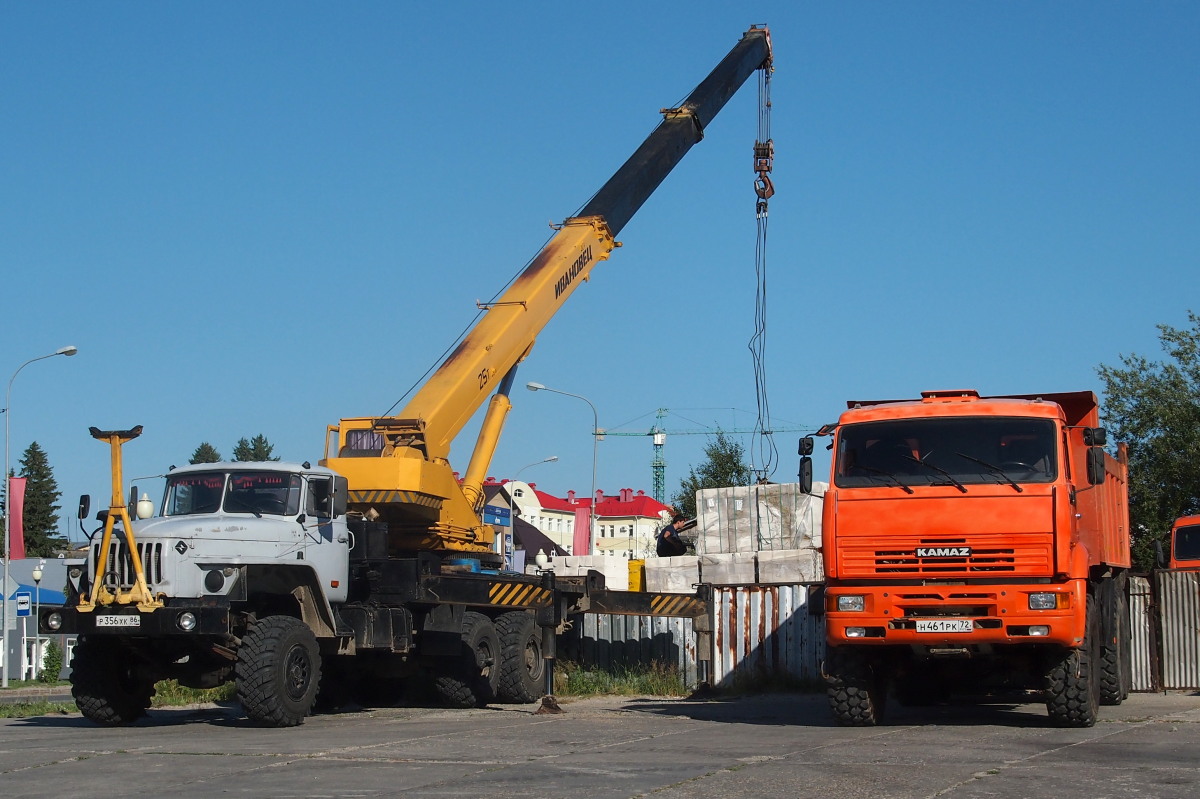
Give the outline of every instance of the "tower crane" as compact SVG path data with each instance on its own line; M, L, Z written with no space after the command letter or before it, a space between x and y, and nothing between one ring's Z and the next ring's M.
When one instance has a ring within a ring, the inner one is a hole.
M600 436L650 436L653 440L653 454L651 463L652 483L652 493L655 500L665 504L665 465L664 450L667 435L712 435L719 432L729 434L754 434L770 435L780 432L800 432L813 429L809 426L777 426L770 430L748 429L737 428L731 429L720 428L682 429L666 430L662 423L666 416L670 414L670 409L658 408L656 412L656 423L647 431L622 431L606 430L600 431Z

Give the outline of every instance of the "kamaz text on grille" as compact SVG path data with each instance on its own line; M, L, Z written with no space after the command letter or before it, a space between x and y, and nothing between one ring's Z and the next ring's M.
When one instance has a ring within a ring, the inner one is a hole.
M969 557L971 554L971 547L918 547L915 551L916 557L927 558L948 558Z

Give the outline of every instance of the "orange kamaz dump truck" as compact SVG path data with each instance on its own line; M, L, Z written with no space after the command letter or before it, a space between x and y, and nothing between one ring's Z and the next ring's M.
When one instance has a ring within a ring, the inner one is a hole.
M1130 664L1126 583L1130 560L1125 447L1117 444L1114 456L1108 452L1093 392L983 397L973 390L924 391L919 399L851 402L836 424L822 430L832 435L832 473L824 503L823 554L827 581L823 607L828 652L823 669L833 712L842 725L874 725L881 720L889 692L902 704L930 704L955 693L1004 693L1044 700L1054 724L1075 727L1094 725L1100 704L1118 704L1129 694ZM801 485L811 481L811 442L802 440Z
M1160 558L1163 567L1173 570L1191 571L1200 570L1200 514L1177 518L1173 523L1170 536L1170 551L1168 556Z

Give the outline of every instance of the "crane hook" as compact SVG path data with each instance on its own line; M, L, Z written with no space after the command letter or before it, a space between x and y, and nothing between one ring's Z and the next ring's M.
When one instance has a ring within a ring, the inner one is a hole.
M756 195L762 200L768 200L774 195L775 191L773 184L769 176L765 172L759 174L754 183Z

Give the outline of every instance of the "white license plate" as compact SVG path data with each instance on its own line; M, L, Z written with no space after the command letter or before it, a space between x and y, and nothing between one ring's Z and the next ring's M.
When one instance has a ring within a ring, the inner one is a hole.
M968 633L973 631L973 622L969 619L917 619L916 624L916 631L920 633Z
M129 627L140 627L141 617L136 615L98 615L95 619L95 627L118 627L122 628Z

